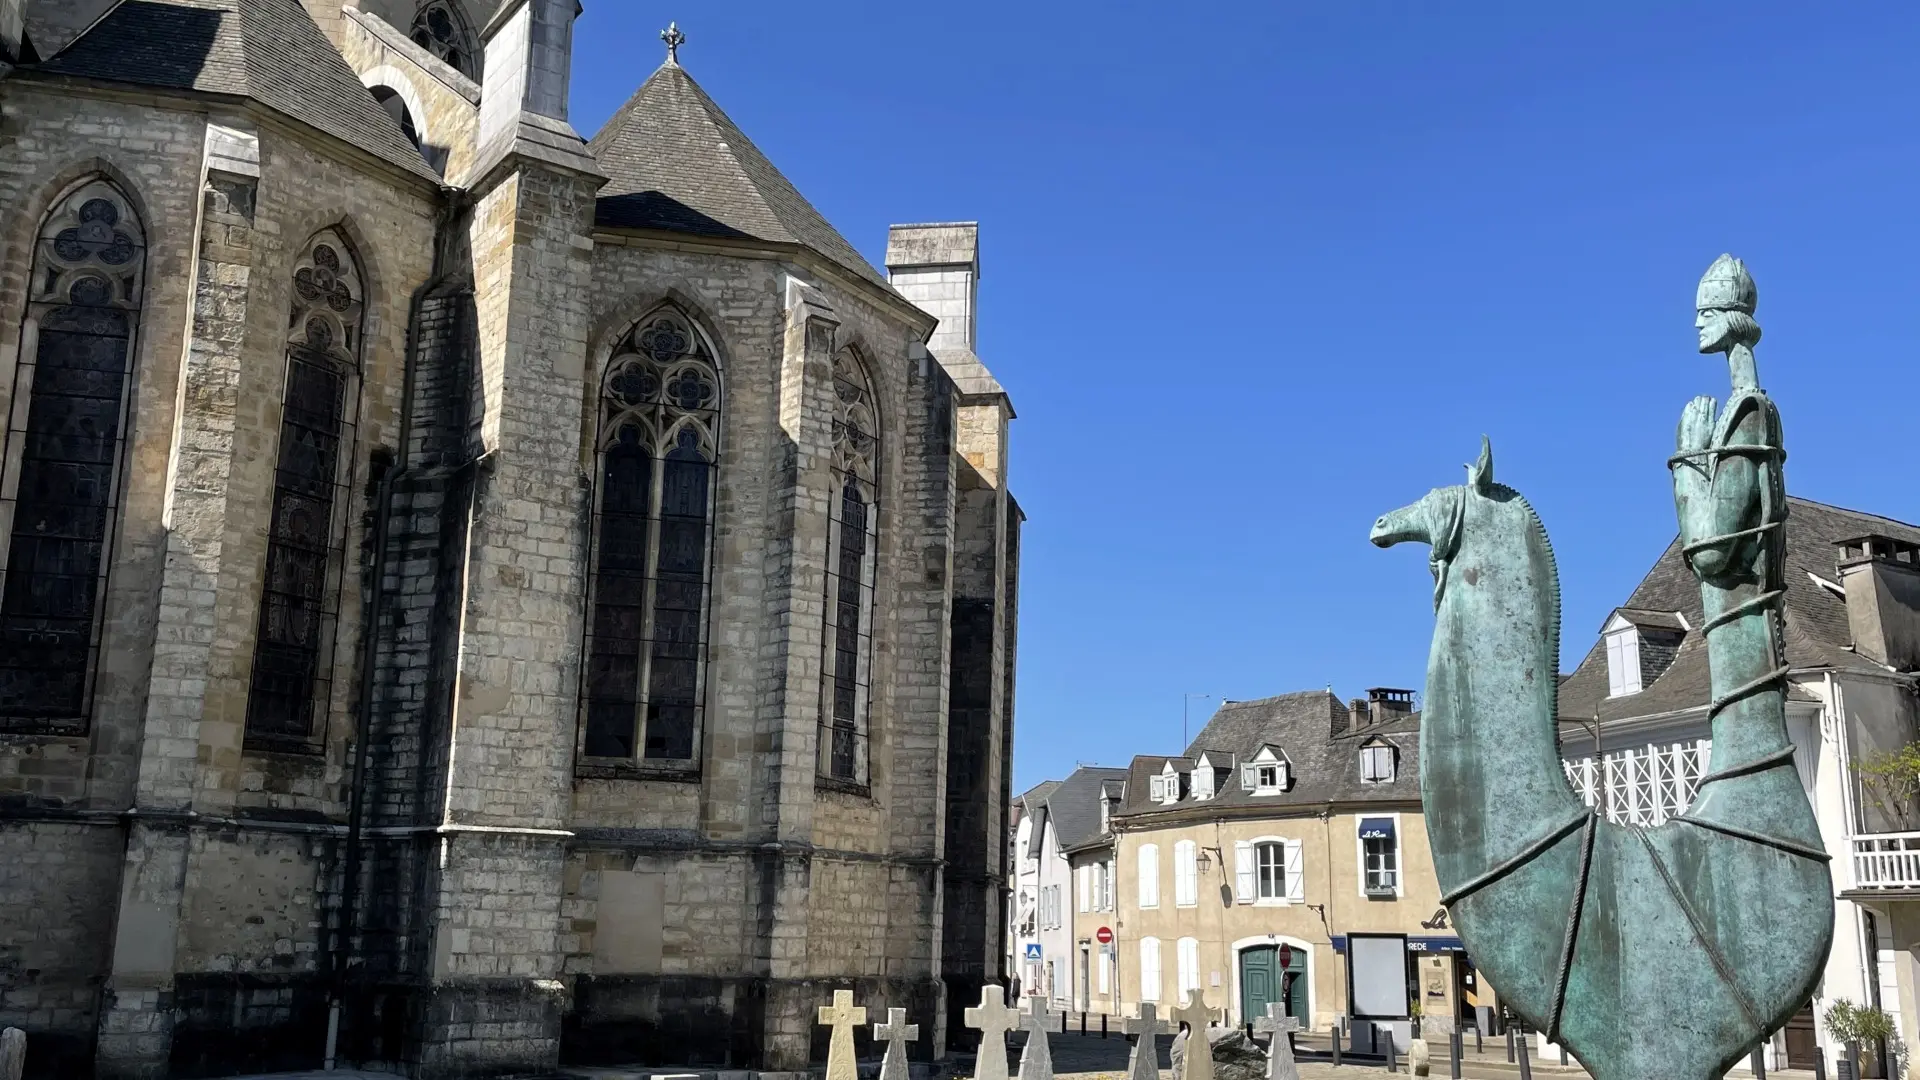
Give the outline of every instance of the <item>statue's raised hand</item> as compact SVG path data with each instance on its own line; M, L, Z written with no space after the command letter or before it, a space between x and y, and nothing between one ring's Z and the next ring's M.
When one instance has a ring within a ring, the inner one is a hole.
M1717 403L1712 396L1702 395L1691 400L1683 412L1677 436L1677 448L1679 452L1686 453L1707 448L1712 441L1716 425L1717 413ZM1692 463L1703 467L1706 463L1702 460Z

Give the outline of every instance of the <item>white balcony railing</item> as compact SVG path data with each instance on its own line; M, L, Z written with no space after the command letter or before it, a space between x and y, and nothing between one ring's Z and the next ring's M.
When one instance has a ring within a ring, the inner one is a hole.
M1855 837L1852 842L1855 887L1863 889L1920 889L1920 832L1870 834Z

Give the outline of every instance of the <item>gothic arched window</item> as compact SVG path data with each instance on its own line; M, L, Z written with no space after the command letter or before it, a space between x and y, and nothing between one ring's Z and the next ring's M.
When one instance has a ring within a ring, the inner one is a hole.
M310 238L294 273L277 462L246 724L248 741L269 749L311 749L331 694L332 657L356 412L364 286L348 243L330 228Z
M429 0L418 8L409 34L414 43L470 78L478 78L478 52L473 43L473 37L464 18L452 0Z
M599 467L593 540L581 751L586 757L691 762L696 758L703 715L706 630L711 568L710 554L721 415L721 383L714 353L690 318L669 305L638 321L617 347L603 378L597 440Z
M822 679L821 773L828 778L855 783L867 783L867 724L871 677L871 643L878 518L877 495L878 427L871 388L863 363L852 349L837 353L833 366L834 407L832 477Z
M57 201L38 232L0 466L0 674L0 731L73 731L85 728L100 637L110 548L120 497L120 479L135 342L142 300L145 246L142 226L126 196L103 178L79 182Z

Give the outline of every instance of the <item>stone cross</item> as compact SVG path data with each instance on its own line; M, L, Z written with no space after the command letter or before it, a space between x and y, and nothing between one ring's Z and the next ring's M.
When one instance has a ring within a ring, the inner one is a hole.
M1156 1004L1143 1001L1138 1007L1138 1018L1122 1019L1123 1034L1138 1036L1129 1057L1127 1080L1161 1080L1157 1063L1157 1048L1155 1037L1169 1032L1172 1028L1167 1021L1158 1018Z
M867 1009L853 1006L853 992L846 990L835 990L832 1006L818 1007L818 1024L830 1026L831 1032L826 1071L826 1080L857 1080L857 1065L853 1036L855 1027L867 1023Z
M919 1038L919 1026L906 1024L906 1010L899 1008L889 1008L887 1022L875 1024L873 1034L875 1040L884 1042L886 1047L880 1072L880 1080L908 1080L907 1044Z
M26 1033L20 1028L8 1027L0 1035L0 1080L20 1080L23 1072L27 1039Z
M677 22L671 23L669 28L661 32L660 37L666 43L668 50L667 63L677 65L677 50L686 40L685 34L677 29Z
M1176 1023L1185 1023L1190 1027L1182 1068L1175 1080L1214 1080L1214 1064L1208 1032L1215 1010L1204 1001L1204 997L1196 990L1191 995L1183 996L1182 1003L1170 1013L1170 1019Z
M1065 1016L1051 1011L1045 998L1033 996L1030 1000L1029 1012L1021 1017L1020 1026L1029 1033L1019 1064L1018 1080L1053 1080L1054 1070L1047 1033L1063 1031Z
M980 1005L964 1010L963 1019L967 1027L981 1031L981 1043L977 1054L975 1080L1008 1080L1005 1034L1019 1023L1019 1011L1004 1005L1004 988L996 984L983 986Z
M1302 1026L1298 1020L1286 1014L1281 1003L1269 1002L1266 1007L1266 1015L1255 1019L1252 1024L1256 1032L1270 1035L1266 1076L1268 1080L1299 1080L1299 1073L1292 1049L1290 1033L1300 1030Z

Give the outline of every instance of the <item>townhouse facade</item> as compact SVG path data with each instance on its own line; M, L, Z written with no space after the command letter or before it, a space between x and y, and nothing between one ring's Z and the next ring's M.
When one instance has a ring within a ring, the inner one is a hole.
M1111 817L1118 880L1112 928L1117 977L1110 1009L1130 1014L1144 1001L1166 1010L1195 994L1236 1026L1259 1016L1274 1002L1310 1029L1325 1030L1337 1021L1362 1044L1390 1029L1404 1046L1416 1015L1427 1032L1449 1031L1472 1018L1479 991L1463 947L1446 926L1427 842L1418 789L1418 720L1411 691L1378 689L1349 704L1322 690L1223 704L1182 756L1136 756Z

